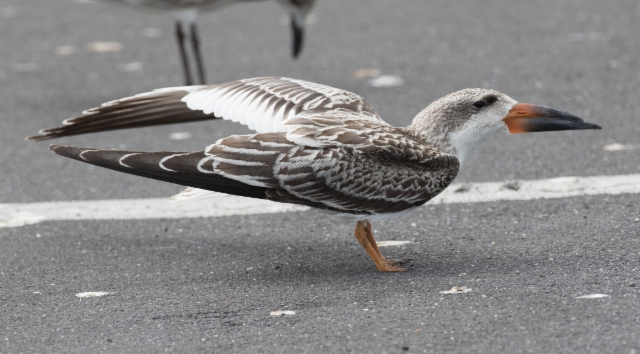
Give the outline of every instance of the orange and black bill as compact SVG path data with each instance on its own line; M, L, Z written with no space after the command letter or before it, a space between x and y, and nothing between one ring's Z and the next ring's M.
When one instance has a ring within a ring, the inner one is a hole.
M573 130L596 129L602 129L602 127L593 123L589 123L578 117L564 112L538 105L523 103L516 103L503 120L508 128L509 132L513 134L531 132Z

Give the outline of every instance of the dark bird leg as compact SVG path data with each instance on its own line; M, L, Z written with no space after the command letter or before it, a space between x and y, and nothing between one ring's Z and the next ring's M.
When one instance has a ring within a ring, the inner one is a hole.
M176 37L178 42L183 68L185 81L185 85L188 86L192 85L190 65L189 60L185 46L185 35L183 31L182 24L179 20L176 23Z
M403 272L408 270L406 268L396 267L396 261L388 260L384 258L379 250L372 232L370 223L366 220L357 222L354 234L355 237L364 248L372 259L379 271L388 272Z
M197 31L197 27L196 23L191 23L191 39L193 50L195 56L196 62L200 83L204 85L206 82L203 63L201 58L200 45L199 36Z
M293 58L297 58L301 51L302 50L304 33L304 29L303 25L298 23L292 15L290 24L291 26L293 40L292 55Z

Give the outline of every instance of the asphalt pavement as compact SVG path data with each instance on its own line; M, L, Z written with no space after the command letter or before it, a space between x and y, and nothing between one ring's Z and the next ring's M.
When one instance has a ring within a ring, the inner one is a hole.
M175 220L53 221L16 228L0 228L0 353L65 352L231 352L480 353L640 353L640 198L637 193L540 200L428 206L404 219L374 223L377 239L412 241L402 246L381 249L390 258L409 258L410 271L402 274L379 274L352 234L354 227L318 212ZM566 111L603 126L603 130L492 136L473 153L455 182L474 182L640 173L640 7L637 1L526 1L319 0L308 28L304 51L298 60L290 59L290 34L283 11L273 2L241 4L200 17L200 30L210 83L260 76L294 77L346 89L364 96L391 124L408 125L415 114L437 98L466 87L493 87L519 101L544 105ZM183 85L170 16L81 0L3 0L0 4L0 188L0 203L169 197L183 188L109 171L55 156L44 143L24 142L24 138L103 102L162 87ZM200 150L223 136L248 132L243 126L214 121L56 139L57 144L138 150ZM403 79L396 87L372 87L362 68ZM76 294L91 291L109 292L105 297L79 298ZM441 294L455 286L465 287L469 292ZM171 133L189 133L189 139L171 139ZM294 315L270 316L275 310L294 311Z

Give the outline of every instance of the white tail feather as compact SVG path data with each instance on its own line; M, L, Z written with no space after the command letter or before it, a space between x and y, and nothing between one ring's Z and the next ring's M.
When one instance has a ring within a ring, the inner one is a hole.
M223 197L228 196L228 194L205 190L192 187L189 187L180 193L173 196L169 199L171 202L175 202L200 199L216 197Z

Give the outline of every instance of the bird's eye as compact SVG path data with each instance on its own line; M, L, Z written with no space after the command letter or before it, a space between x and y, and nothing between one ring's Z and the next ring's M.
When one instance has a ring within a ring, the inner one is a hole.
M477 101L473 103L473 106L477 108L482 108L486 106L486 103L483 101Z

